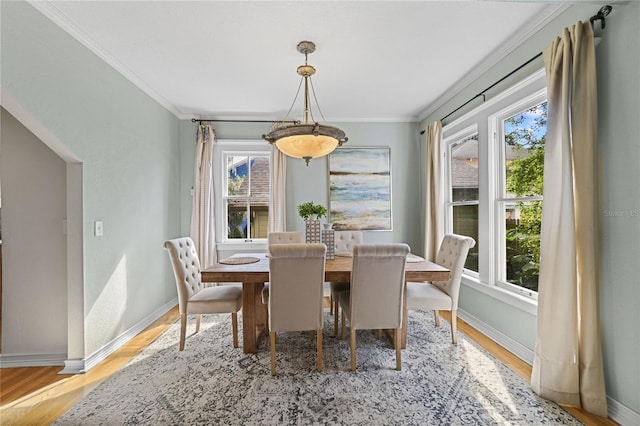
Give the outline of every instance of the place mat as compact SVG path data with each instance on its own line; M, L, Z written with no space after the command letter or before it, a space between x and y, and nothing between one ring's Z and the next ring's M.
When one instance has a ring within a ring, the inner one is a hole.
M341 257L353 257L353 256L352 252L348 251L342 251L340 252L336 252L335 255Z
M220 264L227 264L232 265L247 264L259 262L260 259L256 257L230 257L219 261Z
M410 253L407 257L406 262L410 263L414 263L421 262L425 260L424 258Z

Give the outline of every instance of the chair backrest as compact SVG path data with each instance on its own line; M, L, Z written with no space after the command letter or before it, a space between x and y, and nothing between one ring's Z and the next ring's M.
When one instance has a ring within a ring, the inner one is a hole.
M409 252L409 245L397 243L395 244L359 244L354 246L352 264L350 292L350 306L351 314L350 322L355 329L363 329L400 328L402 321L404 281L406 259Z
M348 252L352 253L354 245L363 243L363 231L335 231L335 252L338 253L344 252Z
M277 244L281 244L304 243L303 234L302 232L291 231L293 232L272 232L268 234L268 245Z
M431 282L452 298L452 310L457 310L460 285L461 277L468 253L469 249L473 248L476 243L474 239L470 237L453 234L446 234L443 239L436 257L436 263L449 269L451 278L447 281Z
M179 311L181 314L186 313L186 308L188 300L195 294L199 292L203 287L201 280L201 267L194 243L190 237L185 237L169 240L164 242L164 247L168 250L172 264L174 272L177 288L179 304Z
M271 331L301 331L321 329L323 324L323 287L325 268L326 245L322 244L276 244L269 247L269 326Z

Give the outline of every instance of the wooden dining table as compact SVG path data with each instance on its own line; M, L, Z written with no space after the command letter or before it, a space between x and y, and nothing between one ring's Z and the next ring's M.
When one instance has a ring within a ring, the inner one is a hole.
M230 257L246 257L260 259L256 262L243 264L226 264L218 263L201 271L202 282L216 282L220 283L235 282L242 283L242 295L243 347L244 353L257 353L258 342L262 333L266 331L265 326L266 308L262 302L261 293L265 282L269 282L269 262L266 253L241 253ZM421 260L414 257L414 261L407 261L405 271L405 281L445 281L449 279L450 271L446 268L426 260ZM325 269L325 282L350 282L352 263L352 257L335 256L337 258L326 260ZM402 333L402 348L406 347L407 329L407 314L406 291L405 297Z

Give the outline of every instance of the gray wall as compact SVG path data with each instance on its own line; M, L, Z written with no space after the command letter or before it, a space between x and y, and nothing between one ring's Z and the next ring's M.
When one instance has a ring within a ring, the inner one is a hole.
M55 148L71 153L83 165L82 206L83 283L84 355L91 354L177 296L171 268L162 246L163 240L180 235L179 160L179 120L99 58L25 2L1 2L1 45L3 106L13 114L12 108L27 111L31 119L30 126L38 127L59 144ZM104 237L93 237L93 225L96 220L104 221ZM7 351L18 343L5 341ZM11 108L4 103L11 98Z
M423 239L419 205L415 200L420 200L421 186L419 171L421 167L418 132L415 123L331 123L344 130L349 138L346 146L353 147L390 147L392 166L392 231L365 231L365 242L407 242L415 253L423 253ZM291 158L287 159L287 230L304 231L304 223L298 215L296 205L310 200L328 206L328 172L327 157L311 160L310 165L306 166L303 160ZM190 190L193 185L193 172L196 125L184 120L181 124L181 161L182 169L181 198L183 202L182 230L186 235L189 231ZM214 123L217 139L231 139L260 140L262 134L268 132L269 124Z
M640 365L637 361L637 355L640 351L640 335L637 326L640 322L640 263L638 259L640 255L640 172L638 166L640 155L640 52L637 45L640 35L640 2L614 6L614 11L607 19L601 42L597 48L597 59L599 119L600 203L597 209L600 213L601 233L599 250L601 255L600 276L600 305L607 395L640 414ZM564 28L588 19L598 9L592 4L572 7L524 43L515 51L484 74L424 120L420 128L442 117L546 47ZM533 350L535 339L536 321L535 317L467 287L463 287L460 298L460 307L504 334ZM543 67L541 59L516 76L490 92L488 98L534 70ZM610 215L606 211L631 212L621 217Z
M63 233L63 222L66 216L66 163L8 113L1 108L1 148L0 167L3 194L3 240L2 353L34 354L39 353L57 356L57 362L61 363L66 357L67 347L66 260L66 239Z

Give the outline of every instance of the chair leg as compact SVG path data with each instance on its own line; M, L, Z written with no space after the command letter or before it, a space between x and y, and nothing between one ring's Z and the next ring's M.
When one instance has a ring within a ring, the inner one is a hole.
M323 369L323 349L322 345L323 339L323 333L321 328L317 332L317 371L322 373Z
M332 305L334 317L334 336L338 337L339 317L339 309L337 301L334 300Z
M310 340L314 340L315 336L315 330L311 330L310 333Z
M377 329L376 335L378 340L381 340L382 338L382 329Z
M199 314L197 315L196 324L196 328L195 333L197 334L199 332L201 320L201 314Z
M334 302L333 295L331 294L329 295L330 305L330 314L332 315L334 314L333 311Z
M345 315L344 310L342 310L341 319L342 324L341 325L341 338L343 341L346 337L345 328Z
M457 311L452 309L451 314L451 324L452 342L453 344L457 344Z
M436 327L439 327L440 325L440 321L439 312L438 310L434 310L435 324Z
M396 370L400 371L401 369L401 338L402 328L399 328L395 330L395 338L394 338L396 354Z
M356 371L356 330L352 327L351 326L350 335L350 341L351 363L351 371Z
M184 350L185 342L186 327L187 321L187 315L185 314L181 314L180 316L181 320L180 337L179 348L180 352Z
M233 346L234 348L238 348L238 329L237 312L233 312L231 315L232 317L232 321L233 341Z
M270 332L270 341L271 363L271 375L274 376L276 375L275 352L276 340L276 333L274 332Z

